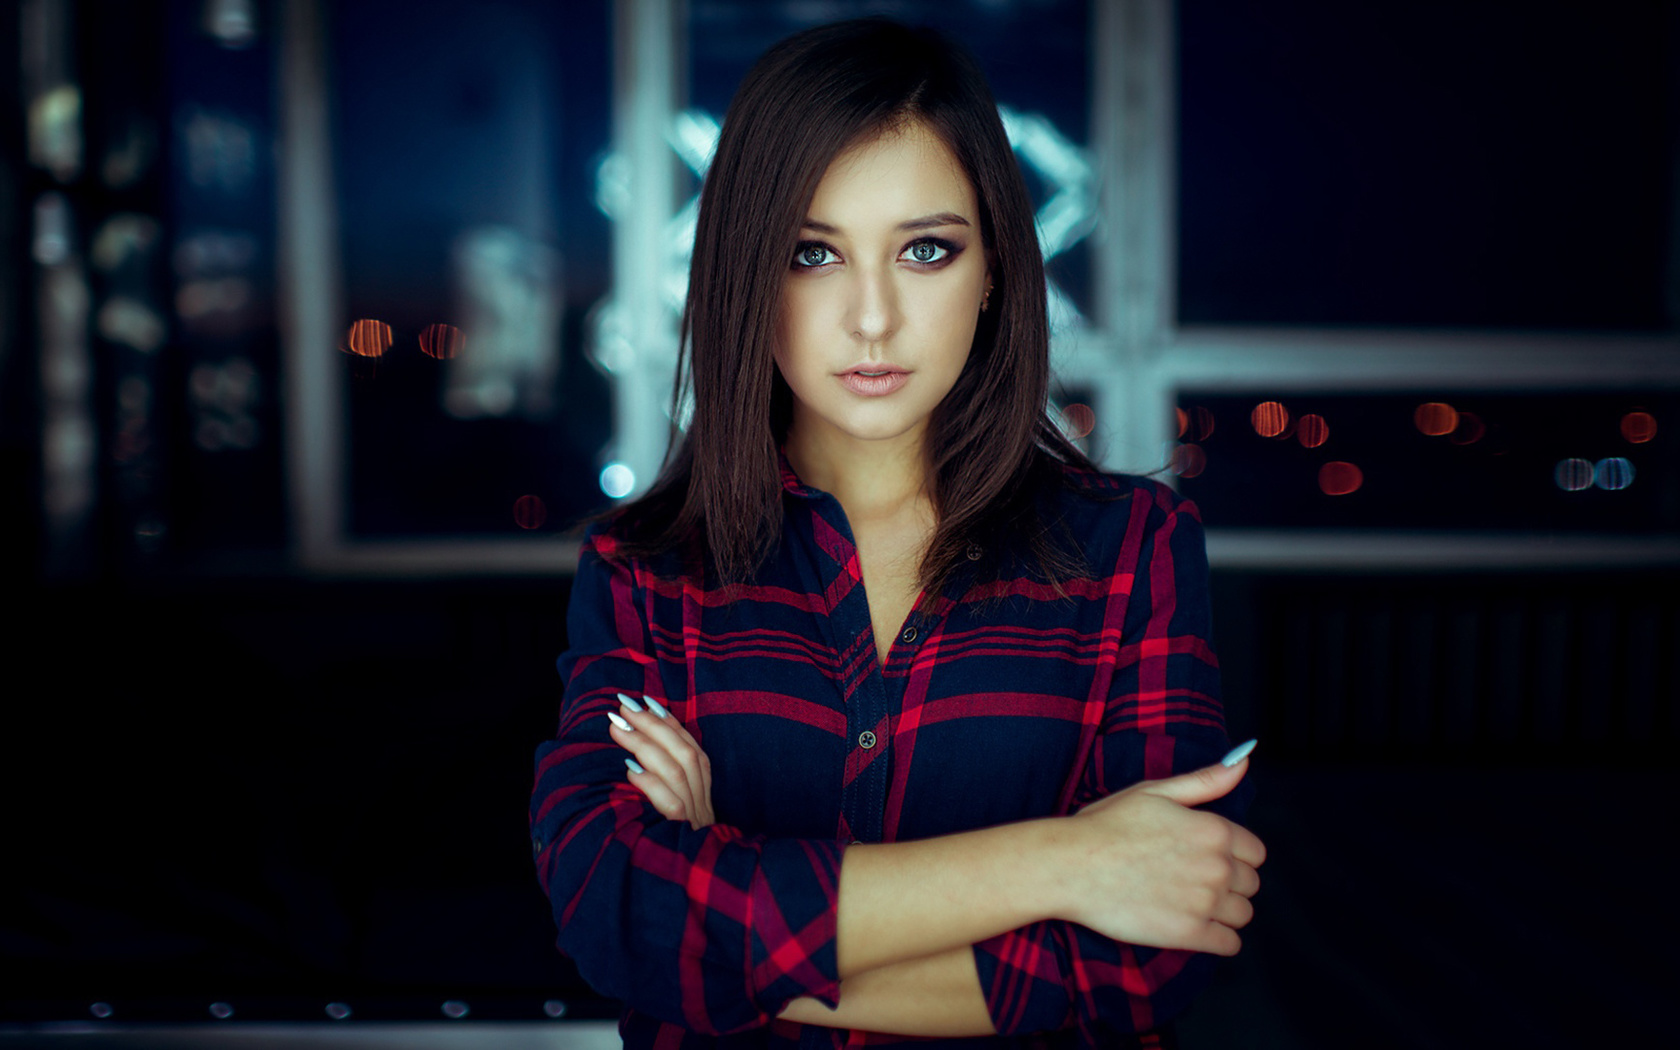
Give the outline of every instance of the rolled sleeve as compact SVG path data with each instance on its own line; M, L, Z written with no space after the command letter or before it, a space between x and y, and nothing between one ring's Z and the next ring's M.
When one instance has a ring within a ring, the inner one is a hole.
M601 556L612 540L597 529L584 545L568 616L569 649L558 664L566 686L557 736L538 748L530 822L536 866L558 927L558 945L595 989L649 1015L703 1033L726 1033L765 1024L795 997L812 996L833 1005L838 993L834 916L842 847L838 842L753 836L719 824L700 830L662 817L626 780L625 752L608 737L606 713L618 707L617 692L662 697L636 570Z
M1153 500L1135 500L1116 578L1132 577L1100 734L1081 773L1072 811L1139 781L1177 775L1218 761L1229 748L1220 698L1218 666L1210 644L1211 623L1205 542L1195 506L1156 486ZM975 946L976 965L992 1019L1001 1035L1078 1027L1084 1046L1125 1045L1128 1036L1163 1024L1182 1011L1211 978L1214 955L1118 943L1075 923L1050 921L1009 932ZM1235 821L1245 813L1254 790L1247 776L1235 791L1203 807Z

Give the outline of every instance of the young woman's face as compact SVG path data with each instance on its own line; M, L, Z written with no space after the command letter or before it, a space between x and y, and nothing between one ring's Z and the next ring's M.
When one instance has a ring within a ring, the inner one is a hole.
M921 439L930 413L953 387L967 360L989 278L975 191L952 153L937 135L918 122L850 148L831 163L815 192L782 290L775 361L794 398L792 427L802 441Z

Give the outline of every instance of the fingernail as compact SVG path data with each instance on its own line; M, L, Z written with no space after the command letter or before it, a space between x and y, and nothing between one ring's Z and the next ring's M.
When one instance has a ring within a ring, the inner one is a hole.
M1225 767L1233 767L1239 763L1253 751L1257 743L1257 739L1252 739L1232 749L1221 761Z
M669 711L655 699L650 696L645 696L644 699L653 712L660 718L664 719L669 717Z
M634 732L634 728L630 723L615 712L608 712L608 717L615 726L624 731L629 732Z
M640 703L621 692L616 695L623 705L633 712L639 713L644 710Z
M645 769L633 758L625 758L626 767L633 773L640 774L645 773Z

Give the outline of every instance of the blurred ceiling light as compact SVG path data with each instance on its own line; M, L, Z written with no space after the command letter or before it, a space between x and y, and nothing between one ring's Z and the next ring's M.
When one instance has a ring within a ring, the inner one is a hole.
M376 358L382 356L392 344L392 331L390 325L373 319L361 319L354 322L347 331L344 342L340 348L349 353L359 356Z
M1296 436L1303 447L1314 448L1321 446L1328 440L1329 429L1327 423L1322 416L1315 414L1306 414L1299 418Z
M419 342L422 352L431 357L441 360L447 360L455 357L463 348L464 340L461 330L453 325L434 323L426 327L419 336Z
M1640 444L1650 442L1655 436L1657 429L1657 422L1651 413L1641 410L1634 410L1625 414L1620 421L1620 431L1625 440L1631 443Z
M1251 414L1251 423L1256 433L1261 437L1276 438L1284 435L1289 425L1289 413L1281 403L1274 401L1266 401L1256 405Z
M1632 484L1635 474L1634 466L1628 458L1618 456L1601 459L1594 467L1593 481L1601 490L1616 491L1624 489Z
M515 522L522 529L533 530L541 527L546 520L547 514L546 506L540 498L534 495L523 495L515 501L513 514Z
M1566 458L1558 462L1554 469L1554 481L1558 488L1568 492L1582 491L1592 486L1594 478L1594 465L1588 460L1581 458Z
M1331 461L1322 465L1318 474L1318 483L1321 491L1330 496L1339 496L1353 493L1361 487L1363 480L1362 471L1353 463L1342 461Z
M1458 426L1458 412L1449 404L1438 402L1428 402L1419 405L1414 412L1414 424L1421 433L1430 436L1443 436L1451 434Z
M240 49L250 46L256 35L256 21L253 0L205 0L203 22L206 32L213 36L221 46L231 49Z
M1465 445L1474 444L1486 435L1486 426L1479 416L1470 412L1459 412L1456 428L1450 433L1449 438L1454 444Z

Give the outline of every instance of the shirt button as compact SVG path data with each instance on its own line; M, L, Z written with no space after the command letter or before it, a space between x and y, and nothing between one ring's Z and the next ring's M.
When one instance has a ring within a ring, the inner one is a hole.
M532 842L533 857L541 854L543 847L543 843L541 839L537 837L533 837Z
M983 548L977 543L971 543L966 549L966 557L972 561L979 561L983 556Z
M905 643L913 643L916 639L918 635L918 631L916 627L912 626L906 628L901 635L901 641Z
M876 745L877 739L876 735L871 731L866 730L859 735L858 739L858 743L860 747L866 750L872 749Z

